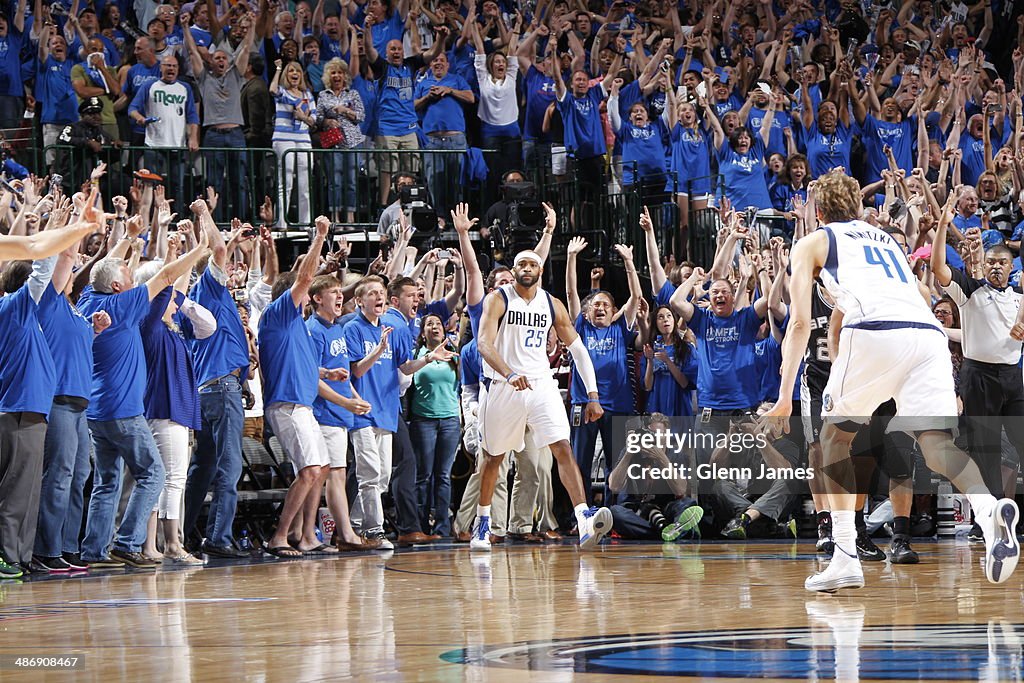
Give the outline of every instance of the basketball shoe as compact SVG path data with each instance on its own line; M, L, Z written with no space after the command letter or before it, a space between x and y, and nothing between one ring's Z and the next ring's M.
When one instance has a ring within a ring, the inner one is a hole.
M1007 580L1013 572L1019 560L1020 548L1015 532L1019 516L1019 511L1015 502L1010 499L999 499L987 515L980 515L977 520L983 532L986 552L985 563L985 576L991 583L1001 583Z
M610 510L605 507L591 507L576 512L577 523L581 549L588 550L596 547L604 536L612 530L613 520Z
M489 516L477 516L470 541L470 551L491 551Z
M805 588L810 591L823 592L834 592L840 589L851 588L862 588L864 584L864 578L860 560L856 553L850 554L836 544L832 559L827 568L805 580Z

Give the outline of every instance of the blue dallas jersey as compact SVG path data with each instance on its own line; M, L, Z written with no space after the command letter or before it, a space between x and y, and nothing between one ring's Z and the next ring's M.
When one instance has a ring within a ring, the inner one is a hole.
M350 366L343 324L330 323L314 313L305 323L312 339L319 367L330 370L339 369L349 370ZM314 415L318 423L329 426L352 428L354 413L319 396L314 401L313 407ZM350 379L341 381L324 380L329 387L342 396L352 398Z
M258 329L260 364L262 369L264 404L269 406L275 403L290 403L312 407L318 395L319 369L315 345L302 317L301 306L296 306L289 290L273 301L261 314Z
M628 372L627 355L630 351L636 332L629 329L624 316L620 317L609 326L602 328L594 326L580 314L573 325L587 349L593 363L597 380L600 403L605 410L622 413L627 413L633 410L634 398ZM571 400L574 405L588 402L588 393L574 365L571 386Z
M695 305L689 326L697 338L698 375L697 380L698 395L701 406L719 410L747 409L757 405L760 397L760 373L755 354L756 337L762 321L751 307L745 307L727 317L720 317Z
M353 377L352 383L362 398L370 403L372 410L367 416L354 416L353 429L375 427L392 432L396 432L400 412L399 369L411 356L410 335L397 326L391 334L387 348L373 366L361 377ZM351 363L356 363L371 354L381 339L381 324L373 324L358 310L355 316L345 325L344 334Z

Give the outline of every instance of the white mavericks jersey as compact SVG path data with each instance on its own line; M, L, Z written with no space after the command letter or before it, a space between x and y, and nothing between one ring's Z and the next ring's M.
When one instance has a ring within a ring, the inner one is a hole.
M902 247L887 233L863 221L856 220L848 222L835 222L822 227L828 237L829 246L827 260L820 273L821 280L844 314L843 328L885 329L905 327L925 327L939 329L939 325L921 296Z
M547 341L549 332L554 323L554 307L550 294L538 287L534 298L529 302L518 295L514 284L509 283L495 290L505 299L506 311L499 322L495 343L496 351L513 372L530 379L550 378L552 374L547 353ZM490 379L504 379L485 360L480 358L484 376Z

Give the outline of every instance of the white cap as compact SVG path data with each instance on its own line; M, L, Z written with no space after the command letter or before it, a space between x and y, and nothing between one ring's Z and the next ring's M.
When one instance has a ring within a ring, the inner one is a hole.
M542 258L533 250L525 250L520 252L515 256L514 265L518 265L523 260L534 260L538 265L542 266L544 262Z

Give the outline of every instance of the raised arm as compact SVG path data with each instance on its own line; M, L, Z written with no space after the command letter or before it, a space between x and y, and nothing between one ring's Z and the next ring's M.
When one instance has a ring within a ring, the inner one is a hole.
M613 247L623 260L630 296L622 310L628 327L633 328L636 322L636 318L639 301L643 297L639 277L634 262L632 246L618 244Z
M478 218L469 219L469 206L465 203L459 203L451 213L454 227L458 235L465 273L466 291L466 305L475 305L481 302L484 296L484 284L482 274L476 254L468 232L478 223Z
M955 207L958 197L958 193L952 192L949 197L940 215L932 245L930 260L930 265L933 275L940 286L945 287L949 285L952 280L952 271L947 263L945 247L948 227L952 222L955 212Z
M577 284L577 255L589 245L584 238L577 236L571 239L567 247L567 255L565 279L567 304L570 317L574 320L578 317L581 311L581 304Z
M640 217L639 224L644 234L645 242L645 250L652 283L652 290L655 295L663 288L668 279L660 258L660 253L656 237L653 230L653 223L647 206L644 206Z
M686 322L688 322L692 319L694 312L694 304L689 300L691 295L696 287L704 282L706 276L704 270L698 267L694 269L689 278L683 281L672 296L669 302L670 308Z

